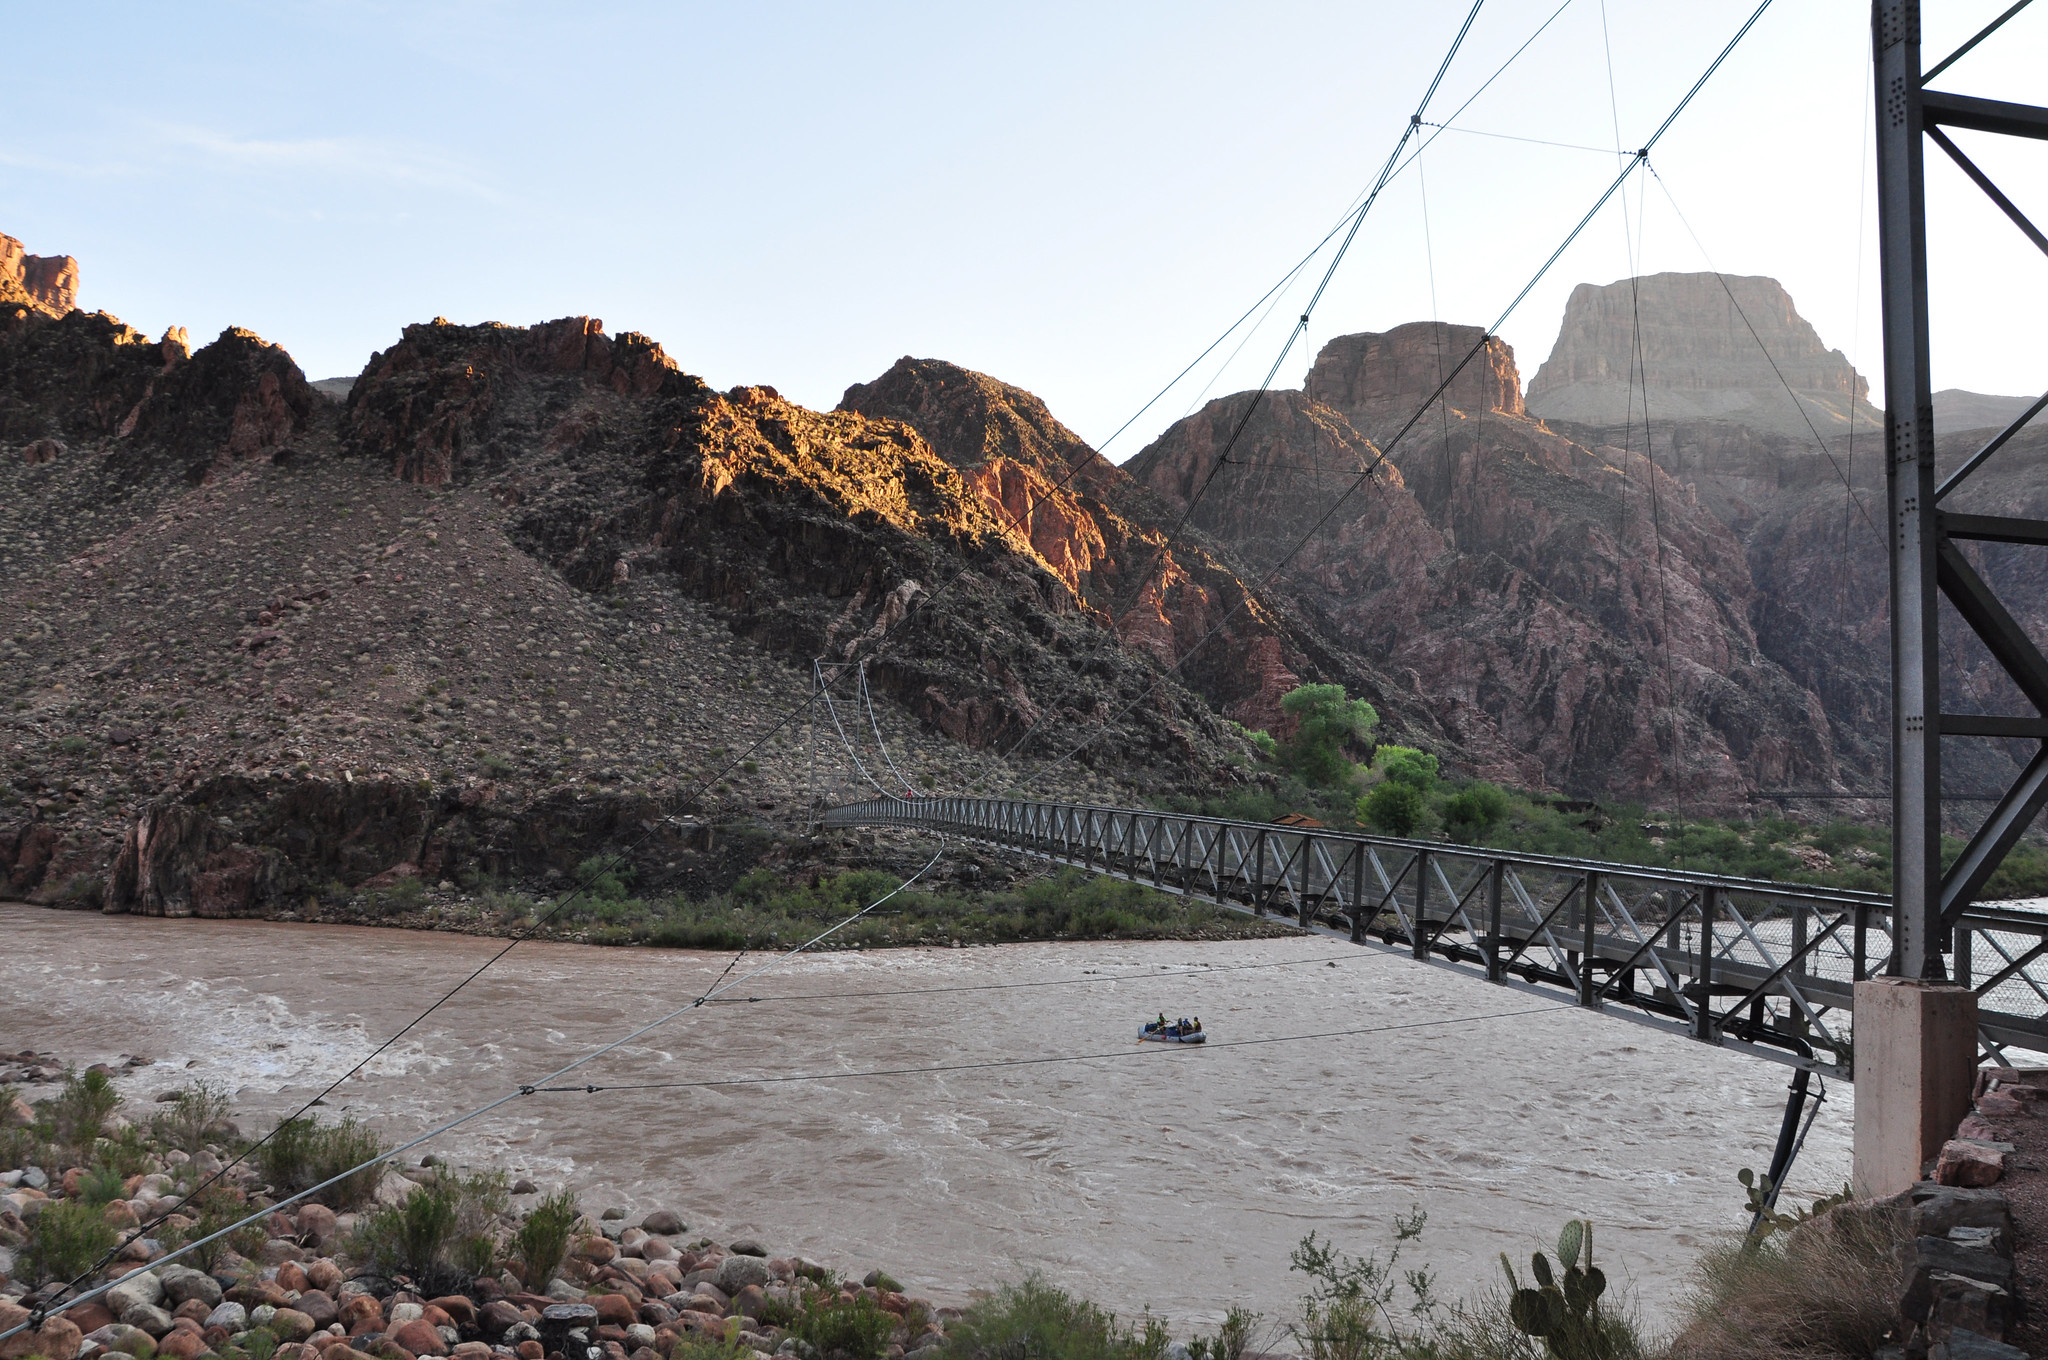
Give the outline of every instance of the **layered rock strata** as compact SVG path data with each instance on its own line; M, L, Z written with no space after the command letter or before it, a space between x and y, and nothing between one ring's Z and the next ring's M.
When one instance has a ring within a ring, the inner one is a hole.
M23 242L0 233L0 314L12 305L59 318L73 309L79 280L78 262L70 256L43 257L28 253Z
M1549 356L1528 384L1527 411L1540 418L1604 425L1649 421L1724 420L1796 437L1831 439L1851 428L1881 429L1882 413L1869 404L1867 385L1840 351L1827 348L1775 279L1707 273L1664 273L1602 285L1580 284L1571 293L1560 334Z

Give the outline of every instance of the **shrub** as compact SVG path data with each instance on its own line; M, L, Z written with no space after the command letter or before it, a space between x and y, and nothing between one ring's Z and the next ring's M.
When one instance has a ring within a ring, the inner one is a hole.
M1670 1345L1670 1360L1754 1360L1785 1355L1877 1355L1898 1322L1897 1251L1913 1234L1906 1213L1876 1206L1846 1206L1760 1242L1736 1240L1703 1256L1688 1323Z
M1421 792L1427 793L1434 785L1438 775L1439 765L1437 757L1415 748L1395 745L1383 745L1376 751L1374 765L1391 781L1409 784Z
M43 1112L49 1127L49 1138L72 1159L74 1165L88 1163L99 1139L105 1135L107 1122L122 1101L106 1072L90 1070L82 1074L67 1073L59 1094L43 1103Z
M579 1215L574 1197L568 1191L561 1191L542 1200L529 1211L514 1239L513 1246L522 1265L523 1277L529 1290L543 1292L565 1259L569 1240Z
M628 895L635 870L619 856L600 855L587 858L577 865L576 880L583 885L584 895L596 902L615 902L624 900Z
M1367 822L1387 834L1398 837L1409 837L1421 822L1425 808L1425 797L1413 784L1389 778L1358 802L1358 811Z
M78 1200L50 1201L30 1224L25 1263L32 1278L71 1280L86 1272L117 1244L117 1232L106 1223L101 1208Z
M1078 1299L1034 1276L973 1304L948 1330L943 1360L1005 1360L1009 1357L1028 1357L1032 1360L1162 1360L1170 1343L1164 1326L1148 1317L1141 1328L1122 1324L1113 1314L1084 1299Z
M1282 710L1298 719L1297 731L1281 752L1284 763L1311 786L1330 787L1350 778L1352 766L1342 753L1347 742L1365 738L1380 720L1370 703L1362 699L1349 699L1342 686L1316 684L1299 686L1281 699Z
M158 1141L166 1147L179 1149L189 1154L197 1154L211 1138L228 1114L229 1099L225 1089L205 1082L199 1082L180 1090L175 1100L151 1119L151 1129Z
M419 1185L399 1204L387 1206L368 1215L357 1229L349 1251L380 1274L402 1276L431 1295L442 1293L451 1271L442 1258L454 1237L458 1208L457 1195L443 1185Z
M61 899L67 906L98 911L104 904L105 881L98 875L87 872L70 875L61 889Z
M191 1252L191 1259L203 1271L211 1275L229 1248L229 1239L224 1237L206 1241L248 1213L242 1192L226 1184L217 1184L207 1188L185 1207L185 1212L192 1220L191 1227L183 1229L167 1225L155 1233L171 1250L190 1242L202 1243Z
M1262 1315L1239 1306L1233 1306L1228 1310L1215 1338L1193 1337L1187 1344L1190 1360L1243 1360L1247 1353L1259 1349L1253 1345L1259 1337Z
M1477 844L1508 814L1509 802L1506 792L1489 783L1478 780L1444 801L1441 812L1445 829L1453 840L1465 844Z
M363 1167L321 1193L322 1201L338 1211L347 1211L369 1200L384 1173L380 1159L387 1147L377 1135L353 1117L345 1117L338 1125L322 1126L315 1117L307 1116L285 1120L256 1152L258 1163L275 1190L290 1194L311 1189L359 1166Z
M59 751L68 755L77 755L82 754L92 749L93 744L91 740L81 735L73 734L61 738L57 744Z
M101 1165L91 1169L80 1180L75 1197L81 1202L97 1207L102 1207L116 1198L122 1198L124 1178L120 1172L109 1166Z
M729 1322L723 1336L716 1339L704 1334L678 1336L669 1360L750 1360L753 1354L752 1347L738 1339L739 1330L737 1321Z
M897 1321L894 1315L882 1309L874 1300L862 1294L849 1301L813 1295L802 1313L788 1330L820 1360L881 1360Z

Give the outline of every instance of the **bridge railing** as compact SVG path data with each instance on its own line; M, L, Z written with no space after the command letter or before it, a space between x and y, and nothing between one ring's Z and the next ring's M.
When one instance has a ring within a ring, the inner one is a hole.
M966 797L916 799L875 799L829 810L827 827L890 826L932 830L1261 915L1285 916L1306 929L1413 952L1501 983L1567 995L1589 1009L1613 1008L1714 1044L1748 1049L1848 1078L1854 1071L1853 983L1886 973L1893 947L1889 899L1883 894L1376 836L1355 832L1076 804ZM2048 1052L2048 915L1980 906L1965 913L1955 935L1954 976L1978 992L1984 1052L2002 1060L2007 1047Z

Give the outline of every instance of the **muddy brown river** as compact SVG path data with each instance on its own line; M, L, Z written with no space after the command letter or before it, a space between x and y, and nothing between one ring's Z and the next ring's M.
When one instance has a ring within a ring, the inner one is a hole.
M1566 1216L1591 1217L1608 1274L1630 1278L1652 1320L1671 1319L1698 1246L1743 1222L1736 1170L1769 1162L1789 1070L1377 950L1303 939L1207 945L1069 943L804 955L745 986L747 1000L699 1008L576 1074L577 1092L527 1096L432 1145L455 1164L492 1165L575 1188L586 1209L671 1207L714 1238L749 1235L847 1270L883 1266L917 1292L957 1303L981 1286L1035 1272L1128 1315L1148 1307L1184 1328L1214 1321L1231 1302L1282 1317L1301 1293L1288 1250L1312 1228L1355 1252L1386 1244L1394 1216L1420 1206L1429 1224L1411 1260L1432 1264L1451 1293L1493 1281L1496 1252L1545 1245ZM264 1128L373 1049L503 942L368 928L111 917L0 904L0 1048L49 1050L81 1065L134 1053L152 1060L121 1079L131 1103L199 1078L228 1086L245 1130ZM529 943L519 947L339 1092L332 1102L400 1140L486 1102L701 994L731 956ZM1807 1195L1839 1187L1848 1174L1852 1088L1834 1083L1792 1180ZM1216 1044L1181 1048L1132 1042L1140 1019L1199 1014ZM674 1084L791 1075L818 1079L723 1086ZM585 1094L580 1083L668 1085ZM865 1071L939 1066L957 1070L862 1076Z

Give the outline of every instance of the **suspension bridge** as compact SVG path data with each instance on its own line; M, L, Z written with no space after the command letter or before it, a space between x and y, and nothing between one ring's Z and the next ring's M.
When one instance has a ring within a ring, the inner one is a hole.
M1499 984L1556 995L1693 1037L1851 1080L1855 1077L1854 985L1896 969L1896 935L1891 898L1882 894L1395 838L1331 829L1056 802L941 796L872 799L832 808L822 819L827 828L888 827L928 832L1130 881L1238 911L1290 920L1303 929L1379 948L1396 948ZM2008 1048L2048 1053L2048 915L1979 904L1963 912L1954 935L1953 972L1976 996L1980 1055L2006 1062Z

